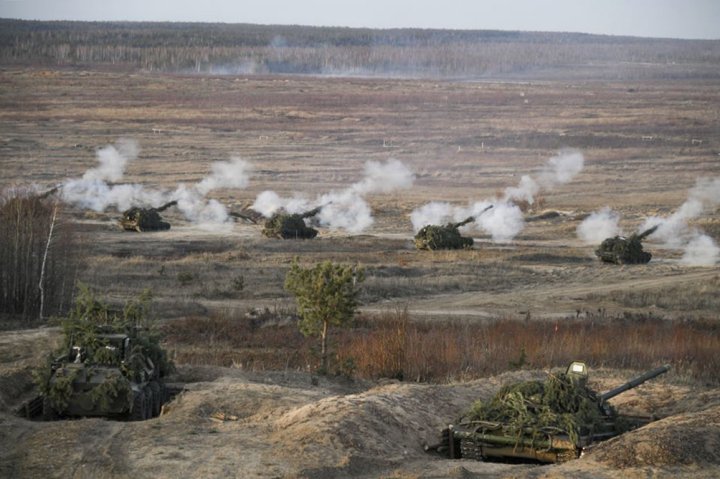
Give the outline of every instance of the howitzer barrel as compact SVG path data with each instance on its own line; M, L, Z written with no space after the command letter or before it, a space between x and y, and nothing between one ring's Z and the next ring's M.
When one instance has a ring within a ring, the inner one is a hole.
M325 205L323 205L301 214L301 218L309 218L318 214L324 206Z
M640 240L642 240L656 231L660 225L657 225L653 227L646 230L638 235L637 238Z
M471 216L460 222L453 224L453 228L459 228L476 220L476 218L492 208L495 206L491 204L481 211L478 215L474 216Z
M471 216L460 222L453 224L453 228L459 228L466 225L467 224L472 222L475 221L475 217L473 216Z
M173 200L163 205L156 209L159 212L163 211L168 208L172 206L177 205L177 201L175 200Z
M669 371L670 369L670 365L665 365L647 372L611 390L599 395L599 399L603 402L616 396L645 382Z

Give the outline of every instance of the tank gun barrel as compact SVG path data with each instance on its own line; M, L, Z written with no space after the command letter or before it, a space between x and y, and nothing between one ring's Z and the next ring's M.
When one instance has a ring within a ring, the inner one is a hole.
M315 208L309 211L305 212L300 215L302 219L309 218L318 214L325 205L321 205L321 206Z
M161 212L168 208L172 206L177 205L177 200L173 200L163 205L156 209L159 212Z
M468 224L476 220L474 216L471 216L460 222L456 223L451 226L454 228L459 228Z
M254 224L257 224L257 220L251 216L240 213L234 212L233 213L232 211L228 213L230 216L244 220L245 220Z
M660 225L656 225L644 231L637 236L638 240L642 240L653 233L658 229Z
M452 227L457 229L470 223L475 221L477 217L478 217L490 209L493 208L494 205L491 204L480 212L480 213L475 216L471 216L460 222L453 224Z
M667 372L670 370L670 365L667 364L649 371L611 390L599 395L599 400L602 402L606 401L628 390L636 387L647 381Z

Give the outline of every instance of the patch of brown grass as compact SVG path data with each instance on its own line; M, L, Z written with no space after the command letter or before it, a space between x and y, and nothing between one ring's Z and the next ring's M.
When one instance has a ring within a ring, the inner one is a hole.
M642 370L670 362L676 374L702 380L708 383L720 383L720 360L716 353L720 348L720 326L710 321L676 322L650 316L629 316L595 319L566 319L551 321L502 319L486 323L466 322L431 322L413 321L405 311L358 317L352 328L331 330L332 349L335 353L331 372L371 379L392 378L422 382L438 382L485 377L514 369L545 369L564 366L573 360L584 360L593 368L603 367ZM298 331L295 320L276 313L267 312L255 317L214 316L209 318L191 318L165 323L166 342L178 363L232 366L255 370L284 369L312 369L317 366L316 339L303 337Z

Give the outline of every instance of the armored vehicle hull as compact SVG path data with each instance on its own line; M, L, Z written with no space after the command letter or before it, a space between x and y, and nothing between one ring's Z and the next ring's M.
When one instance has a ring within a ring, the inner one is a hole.
M67 417L110 417L134 420L143 420L159 415L161 407L165 399L165 389L159 370L150 357L144 355L134 343L134 338L124 334L97 334L97 343L94 347L80 346L73 346L69 352L53 361L43 399L43 412L46 418Z
M169 230L171 226L168 222L164 221L159 213L176 204L176 201L172 201L158 208L145 208L133 207L125 211L119 222L122 228L127 231L133 231L140 232Z
M290 239L312 239L316 237L318 233L316 229L306 225L305 219L314 216L320 212L321 207L319 207L304 213L300 214L277 213L267 220L261 233L269 238Z
M584 363L576 362L571 364L566 374L552 375L545 382L533 381L506 386L491 401L475 403L470 411L457 422L442 431L440 442L436 445L426 448L445 454L450 458L489 459L522 459L548 463L559 463L577 458L587 446L647 424L652 419L619 415L607 400L669 370L669 366L663 366L648 372L606 393L598 394L586 387L587 372Z
M604 262L618 264L646 264L652 259L652 254L643 250L642 240L654 232L658 227L656 226L639 234L634 234L627 238L620 236L605 239L595 251L596 256Z
M468 237L464 237L459 233L459 228L476 220L476 217L472 216L460 222L456 223L450 223L443 225L427 225L420 229L414 237L414 243L417 250L436 250L467 249L472 248L474 242L473 238ZM494 205L490 205L480 212L478 216L491 209Z

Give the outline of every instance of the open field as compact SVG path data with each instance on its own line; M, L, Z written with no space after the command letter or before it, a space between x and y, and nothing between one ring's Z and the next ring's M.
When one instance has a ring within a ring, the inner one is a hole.
M87 262L79 277L117 306L148 287L155 295L155 314L165 322L220 313L240 317L253 308L290 314L294 304L283 288L284 275L295 256L303 265L326 259L359 263L367 269L360 307L372 319L372 314L407 309L411 321L458 321L485 324L497 319L542 320L630 318L650 315L678 322L693 320L717 323L720 282L718 266L692 267L680 262L681 252L648 238L646 248L654 254L649 265L618 266L599 263L593 253L596 246L581 243L574 230L588 214L606 205L621 213L623 229L630 232L651 215L667 215L677 210L699 178L720 177L720 92L715 81L553 82L477 82L253 76L202 76L5 67L0 72L0 186L37 184L43 190L96 166L95 150L124 137L139 141L140 157L128 165L123 182L170 189L180 182L195 183L206 175L211 163L237 155L255 165L248 188L216 190L210 195L235 211L250 204L261 191L314 194L345 187L361 179L365 161L398 158L418 175L410 190L368 197L376 222L361 234L324 230L312 241L285 241L264 239L258 225L236 223L212 232L190 223L171 209L162 215L173 224L169 231L143 234L121 232L116 223L119 213L66 209L64 213L80 233ZM167 415L141 423L88 420L46 423L23 420L9 413L32 392L27 371L43 354L32 349L53 342L53 332L44 330L0 334L2 392L0 474L12 477L166 477L188 475L204 477L617 477L619 469L629 476L715 477L720 470L718 453L720 393L714 383L676 373L617 399L620 407L665 418L656 424L603 444L573 463L551 467L448 461L425 455L420 446L475 399L489 397L506 381L543 376L536 370L448 384L380 383L321 378L318 386L307 372L288 370L271 372L181 364L175 380L187 384L187 391L167 406ZM571 182L542 193L542 208L527 211L525 228L512 242L496 243L477 233L473 250L420 252L413 248L410 212L432 200L461 204L493 197L526 174L537 174L549 158L566 146L580 150L586 166ZM700 216L693 224L720 241L720 218L716 210ZM636 371L599 370L596 386L608 390ZM217 423L208 417L217 410L241 417L239 421ZM561 214L538 218L547 209ZM714 340L718 328L707 330ZM26 352L13 350L21 342Z

